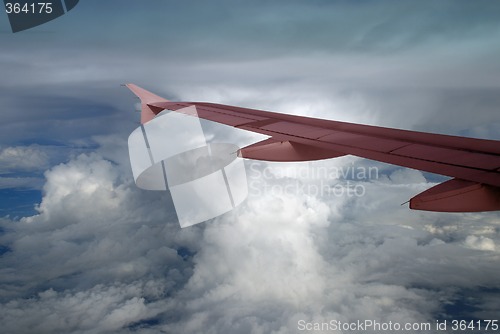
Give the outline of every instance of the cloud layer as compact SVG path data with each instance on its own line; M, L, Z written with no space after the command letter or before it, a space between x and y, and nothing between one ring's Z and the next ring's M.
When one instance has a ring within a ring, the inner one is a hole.
M282 192L283 185L295 181L312 185L318 181L301 175L290 179L290 170L304 168L299 164L285 167L265 164L250 165L250 178L265 190L258 194L253 194L236 210L210 222L180 230L167 194L139 191L120 167L101 155L94 153L79 156L46 172L43 199L38 208L39 214L15 223L3 221L2 244L9 249L2 256L0 301L2 323L8 332L73 333L139 332L286 333L297 331L298 321L315 322L372 320L405 323L433 323L438 319L463 315L448 311L448 305L463 304L476 310L465 315L470 318L486 318L494 315L498 306L498 296L491 292L498 288L498 214L437 214L413 212L399 205L400 201L429 186L419 172L400 169L373 180L350 180L366 189L364 196L312 196L306 192ZM309 169L319 168L327 163L345 169L359 160L315 162ZM331 183L346 182L339 179L329 179Z

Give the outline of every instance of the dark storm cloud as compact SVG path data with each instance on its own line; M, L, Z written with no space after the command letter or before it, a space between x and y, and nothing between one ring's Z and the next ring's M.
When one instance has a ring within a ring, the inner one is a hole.
M224 92L240 86L242 90L254 90L260 97L247 102L251 106L266 106L267 94L281 95L282 99L320 92L316 98L341 94L358 95L370 105L381 104L376 113L389 120L386 125L413 127L417 118L422 130L436 121L451 120L459 123L471 109L479 115L471 126L483 127L497 121L495 110L498 100L482 97L498 95L500 66L498 62L500 25L495 18L500 9L495 2L459 2L421 3L402 1L366 2L294 2L285 4L274 2L234 2L206 3L152 2L145 6L134 1L124 4L118 16L114 5L89 2L81 5L78 11L44 26L50 33L27 33L3 36L4 52L0 59L0 67L8 80L2 80L2 141L16 142L23 135L46 139L52 135L58 140L81 139L88 135L103 134L107 127L115 125L115 131L132 128L133 114L124 112L130 100L127 92L118 89L118 84L131 81L146 85L171 98L200 99L199 87ZM456 134L466 128L463 124L450 129ZM487 129L475 131L489 136L495 130ZM459 99L474 101L468 109ZM89 24L90 16L99 18ZM439 104L433 104L432 99L440 99Z
M226 60L237 55L245 59L258 59L260 55L270 56L278 54L302 54L311 51L329 51L333 53L356 52L391 52L453 43L498 32L498 16L500 7L496 2L484 1L471 2L461 1L422 2L406 1L386 1L370 2L344 1L290 1L286 2L252 1L220 1L216 2L194 1L187 2L153 1L145 5L132 1L124 1L128 15L115 16L116 8L112 5L101 4L99 9L95 3L89 2L82 6L71 27L82 24L85 15L94 15L99 19L89 29L93 31L99 30L101 34L98 39L112 38L112 46L133 40L140 46L154 47L154 51L168 50L189 60L196 58Z

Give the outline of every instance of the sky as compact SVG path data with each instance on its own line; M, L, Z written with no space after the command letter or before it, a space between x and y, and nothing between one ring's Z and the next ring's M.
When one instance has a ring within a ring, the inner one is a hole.
M500 303L500 216L497 212L452 214L412 211L403 202L446 178L349 156L310 163L287 164L246 161L250 195L237 209L207 222L181 230L168 192L143 191L134 185L127 148L127 137L138 125L137 100L120 84L132 82L170 100L207 101L335 120L479 138L500 140L500 3L492 1L197 1L108 1L86 0L62 17L28 31L12 34L5 12L0 15L0 322L5 333L302 333L299 323L374 321L400 323L432 323L456 320L497 320ZM242 145L260 138L205 121L202 125L211 140ZM359 190L354 194L322 191L324 186ZM348 175L348 171L361 171L373 167L378 171L373 176Z

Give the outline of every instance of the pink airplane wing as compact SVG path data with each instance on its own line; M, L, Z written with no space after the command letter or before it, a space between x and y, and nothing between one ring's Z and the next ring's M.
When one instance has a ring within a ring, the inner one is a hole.
M173 102L166 100L132 84L126 85L142 100L142 123L146 122L164 109L176 111L191 106L196 106L197 117L270 136L270 138L241 149L239 155L244 158L271 161L303 161L324 159L348 155L352 155L447 176L453 178L421 193L410 200L410 209L446 212L471 212L500 210L500 141L469 138L379 127L283 114L219 104L199 102Z

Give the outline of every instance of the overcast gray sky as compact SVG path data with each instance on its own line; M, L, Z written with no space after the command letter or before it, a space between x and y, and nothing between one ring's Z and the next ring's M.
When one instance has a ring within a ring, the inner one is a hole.
M12 34L5 13L0 13L0 217L0 322L7 333L297 333L299 321L313 322L375 320L380 322L429 323L446 319L497 319L500 302L500 216L496 213L450 214L412 211L400 204L444 178L348 156L309 164L278 164L246 161L251 195L237 210L195 227L180 229L168 193L142 191L134 185L128 160L127 137L138 125L139 114L134 112L136 99L119 84L133 82L169 99L215 102L344 121L500 140L500 2L491 1L103 1L85 0L65 16L28 31ZM377 178L315 178L314 171L360 169L378 167ZM223 127L203 123L213 140L247 142L245 135ZM312 192L321 184L364 187L363 197Z

